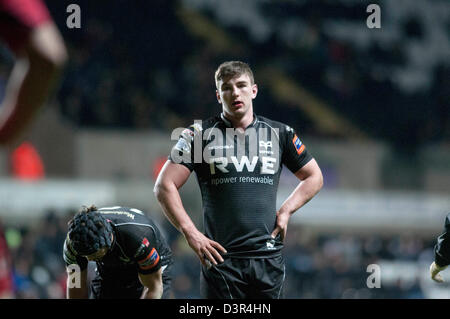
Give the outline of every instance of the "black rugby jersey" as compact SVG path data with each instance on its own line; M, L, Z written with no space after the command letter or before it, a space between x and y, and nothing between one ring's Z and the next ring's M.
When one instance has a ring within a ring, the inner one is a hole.
M96 261L98 274L104 279L110 279L116 281L125 282L131 280L136 280L138 272L143 274L147 274L155 272L163 266L172 262L172 254L170 249L159 229L151 219L146 216L144 212L134 208L116 206L108 207L98 208L97 212L102 214L107 221L111 223L114 233L114 238L111 248L101 261ZM64 260L67 266L73 264L79 265L81 270L86 269L88 262L86 258L78 255L71 247L70 240L66 237L63 254Z
M285 124L255 115L252 123L246 129L244 134L233 129L230 121L221 115L202 121L195 121L193 125L183 130L169 157L172 162L184 165L191 171L195 171L202 195L204 225L206 236L218 242L227 249L227 256L244 257L265 257L279 254L283 244L279 236L273 240L271 235L276 223L276 204L278 183L283 164L294 173L309 162L312 158L294 130Z
M437 238L437 242L434 248L435 262L441 267L450 265L450 213L446 216L445 221L444 232Z

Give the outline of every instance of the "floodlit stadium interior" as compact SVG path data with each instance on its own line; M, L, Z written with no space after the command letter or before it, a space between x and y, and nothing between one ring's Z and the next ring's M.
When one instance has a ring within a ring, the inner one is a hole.
M359 0L319 1L296 0L288 1L249 0L243 1L178 0L130 1L120 0L105 1L45 1L68 47L69 58L56 90L17 145L0 148L0 221L12 258L15 298L65 298L66 276L62 254L68 219L83 205L111 206L120 205L142 209L159 223L174 253L173 298L200 298L199 285L200 263L182 235L167 221L153 193L155 179L176 140L171 135L173 130L219 114L221 110L215 95L214 71L225 60L243 60L252 67L259 91L254 103L255 113L291 125L299 134L302 141L320 165L324 178L323 190L291 218L283 253L286 263L285 298L342 299L418 298L419 299L450 298L450 272L442 271L445 283L439 284L431 280L428 267L434 260L433 248L444 227L444 220L450 208L450 2L442 0L377 1L381 9L381 28L368 28L366 7L372 2ZM199 228L203 227L201 197L196 178L194 173L180 192L185 208ZM0 102L12 67L13 57L5 46L0 46ZM284 167L278 192L278 207L295 187L297 179ZM81 28L68 29L66 6L75 2L81 7ZM368 265L380 265L381 287L370 288Z

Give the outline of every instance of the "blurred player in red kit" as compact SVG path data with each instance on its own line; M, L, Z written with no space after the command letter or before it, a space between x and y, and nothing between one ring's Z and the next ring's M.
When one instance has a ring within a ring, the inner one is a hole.
M14 296L13 276L12 275L11 258L6 239L3 233L3 228L0 222L0 299L9 298L13 298Z
M0 37L15 54L15 63L7 84L4 98L0 105L0 144L9 144L16 140L29 124L50 93L53 86L67 58L67 53L63 40L46 7L42 0L0 0Z
M67 53L63 40L44 3L40 0L0 0L0 38L14 54L15 62L5 90L4 98L0 103L0 145L12 144L27 127L50 93L57 77L67 59ZM0 226L0 298L13 297L13 292L11 272L11 261L2 228Z

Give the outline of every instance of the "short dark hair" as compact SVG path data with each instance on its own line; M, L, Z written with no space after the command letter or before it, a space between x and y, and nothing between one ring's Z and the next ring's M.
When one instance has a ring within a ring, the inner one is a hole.
M78 254L84 256L92 254L104 247L111 247L112 240L111 235L113 231L111 224L98 212L96 206L92 205L88 207L83 206L80 210L68 223L68 236L72 249Z
M217 89L218 87L218 82L226 78L232 78L243 74L247 74L250 78L251 84L254 84L254 78L253 73L250 67L247 63L239 61L228 61L221 64L218 68L215 73L215 81Z

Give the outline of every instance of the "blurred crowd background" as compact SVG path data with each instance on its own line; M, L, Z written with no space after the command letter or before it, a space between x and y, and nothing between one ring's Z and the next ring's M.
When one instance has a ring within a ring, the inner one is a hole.
M107 205L126 204L147 210L162 226L175 254L173 289L175 298L199 298L199 262L182 237L164 218L154 199L149 199L155 178L173 143L170 138L171 130L217 114L220 110L215 97L214 71L221 62L236 59L249 62L260 90L254 103L256 113L289 124L298 131L323 170L325 181L324 190L308 206L289 226L285 250L286 269L285 298L449 298L447 283L437 287L428 277L428 266L433 260L433 246L443 227L444 216L450 209L450 3L444 0L326 1L212 0L96 1L46 1L69 50L69 59L57 90L27 137L27 144L0 151L0 217L11 256L15 298L64 298L65 278L62 249L69 219L80 206L88 204ZM200 197L195 180L186 185L183 202L201 226ZM4 46L0 52L0 101L12 64L12 57ZM76 2L81 8L81 29L68 29L66 6ZM381 9L381 29L369 29L366 24L369 3L378 3ZM369 264L381 265L382 288L367 288ZM42 165L39 172L19 168L29 156ZM283 174L280 197L293 186L289 174ZM349 192L348 206L336 207L345 198L339 195L343 189ZM373 202L359 203L357 199L367 195ZM403 194L412 201L405 204Z
M332 233L322 234L312 233L300 226L291 225L287 239L284 254L286 262L286 280L284 288L285 298L396 298L425 298L426 294L421 287L423 281L428 280L415 269L406 268L407 272L397 277L381 277L381 288L368 289L367 279L371 273L366 270L368 265L382 262L417 263L426 270L433 255L434 238L427 236L413 236L405 234L393 236L381 236L375 233L368 234ZM49 210L38 225L27 227L5 227L5 236L10 247L13 264L13 279L16 298L65 298L66 278L64 264L61 254L67 229L67 222L74 212L70 211L65 215L58 215ZM165 228L170 231L166 234L174 253L174 262L172 291L174 298L199 298L199 279L200 269L198 260L184 240L167 224Z

